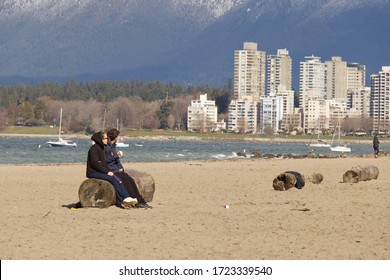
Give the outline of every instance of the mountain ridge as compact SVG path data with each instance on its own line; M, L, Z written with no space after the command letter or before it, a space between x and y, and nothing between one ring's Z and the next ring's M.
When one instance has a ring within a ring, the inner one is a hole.
M0 4L0 78L0 82L6 83L13 77L17 80L48 80L66 80L69 76L78 79L98 79L103 77L115 79L157 79L193 83L225 84L233 75L233 51L242 48L243 41L253 41L269 54L275 54L277 48L288 48L296 66L307 55L315 54L327 60L332 56L341 56L350 62L356 61L367 65L368 71L379 71L380 66L390 61L386 46L390 45L389 37L379 38L377 34L383 34L389 25L390 3L384 0L358 0L354 1L318 0L207 0L103 1L89 0L69 1L41 0L2 0Z

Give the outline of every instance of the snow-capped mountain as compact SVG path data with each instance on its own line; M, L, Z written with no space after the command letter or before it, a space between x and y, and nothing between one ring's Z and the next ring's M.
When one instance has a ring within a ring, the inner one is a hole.
M327 61L332 56L341 56L348 61L356 61L367 65L368 72L378 72L381 65L388 65L390 61L389 52L390 1L386 0L103 0L0 0L0 82L9 83L11 77L23 77L41 80L53 77L66 79L72 77L79 79L97 79L104 77L115 79L155 79L188 82L222 84L233 75L233 50L241 48L244 41L258 42L259 48L270 54L275 54L277 48L288 48L296 67L305 55L315 54Z

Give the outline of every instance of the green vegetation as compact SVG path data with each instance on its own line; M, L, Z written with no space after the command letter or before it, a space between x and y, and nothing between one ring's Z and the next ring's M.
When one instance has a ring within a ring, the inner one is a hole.
M35 127L15 126L12 126L8 127L4 127L0 129L0 133L5 134L47 134L49 135L58 134L58 127L40 126Z

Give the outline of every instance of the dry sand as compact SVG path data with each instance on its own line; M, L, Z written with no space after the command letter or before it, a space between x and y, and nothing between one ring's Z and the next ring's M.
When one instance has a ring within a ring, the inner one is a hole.
M72 210L64 206L78 201L78 189L85 176L85 166L81 164L61 165L0 165L1 216L0 259L39 259L43 260L54 259L177 259L181 260L192 259L288 259L390 259L390 185L389 156L377 159L348 158L330 159L249 160L151 163L125 163L125 167L150 173L156 181L156 191L149 210L137 209L126 210L113 206L107 209L85 208ZM294 170L306 175L321 171L325 180L319 185L307 184L302 190L294 189L282 192L272 190L272 181L277 175L288 170ZM343 173L353 166L377 165L380 171L378 179L354 184L341 184ZM223 204L228 204L230 209L223 208Z

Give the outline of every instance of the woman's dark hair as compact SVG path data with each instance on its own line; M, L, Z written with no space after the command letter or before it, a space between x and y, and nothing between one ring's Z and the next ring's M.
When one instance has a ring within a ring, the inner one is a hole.
M120 133L120 131L114 128L112 129L110 129L107 133L108 137L110 140L111 141L112 141L117 138Z

